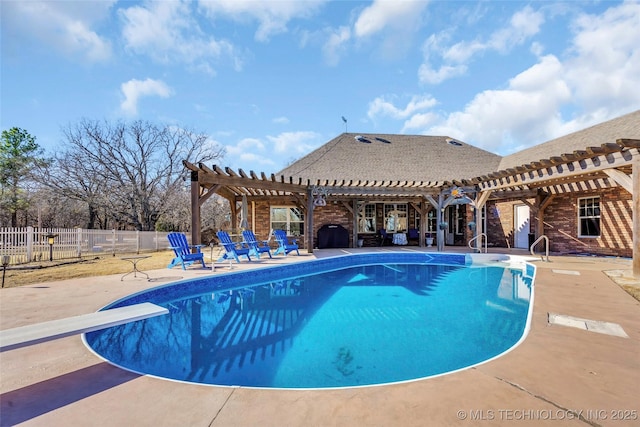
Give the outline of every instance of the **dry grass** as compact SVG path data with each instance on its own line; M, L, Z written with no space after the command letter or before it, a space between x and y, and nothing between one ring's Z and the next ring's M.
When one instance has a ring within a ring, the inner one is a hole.
M622 285L623 289L637 300L640 301L640 287L631 285Z
M11 267L6 270L4 282L4 287L13 287L77 278L128 273L132 268L132 264L120 258L136 254L119 254L115 256L111 255L94 256L81 259L50 262L46 261ZM169 251L140 253L151 257L140 261L137 267L142 270L148 270L166 268L173 258L173 253Z

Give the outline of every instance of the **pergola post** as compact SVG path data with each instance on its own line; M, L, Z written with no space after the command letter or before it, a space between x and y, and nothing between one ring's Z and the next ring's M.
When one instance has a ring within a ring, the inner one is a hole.
M437 221L436 225L437 229L436 235L437 233L437 251L440 252L444 250L444 243L445 233L444 229L441 229L441 224L444 220L444 213L445 209L444 202L444 196L442 192L440 192L438 198L437 217Z
M191 245L200 245L201 225L201 216L199 199L200 193L200 186L198 178L198 171L191 171L191 219Z
M307 191L307 198L306 221L305 239L308 253L313 253L313 236L314 224L313 217L314 205L314 201L311 187Z
M632 170L632 181L633 179L632 194L633 205L632 214L632 220L633 224L632 229L633 236L632 241L633 248L632 249L632 254L633 276L636 278L640 278L640 157L636 157L633 163Z

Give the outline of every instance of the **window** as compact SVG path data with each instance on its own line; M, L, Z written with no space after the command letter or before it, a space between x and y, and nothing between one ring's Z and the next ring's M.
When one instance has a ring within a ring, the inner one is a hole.
M270 222L272 230L285 230L288 235L299 236L304 235L304 217L303 213L299 208L293 207L271 207L271 217Z
M384 214L385 228L387 232L395 233L396 232L405 232L407 229L407 204L384 204Z
M584 198L578 199L578 237L600 237L600 197L591 197L589 198Z
M376 232L376 204L366 204L359 210L358 231L360 233L372 233Z

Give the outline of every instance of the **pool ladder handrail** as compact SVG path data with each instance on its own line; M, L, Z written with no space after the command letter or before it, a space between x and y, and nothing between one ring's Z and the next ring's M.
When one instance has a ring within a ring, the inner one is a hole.
M487 245L487 241L488 239L486 234L485 233L481 233L469 240L468 244L470 249L475 249L472 245L472 244L475 240L480 239L484 236L484 243L485 253L488 253ZM480 241L480 253L482 253L482 241Z
M541 254L541 260L544 261L546 256L546 262L549 262L549 238L545 235L544 234L539 237L531 244L530 249L531 255L535 256L534 249L537 244L542 240L545 240L545 254L544 258Z

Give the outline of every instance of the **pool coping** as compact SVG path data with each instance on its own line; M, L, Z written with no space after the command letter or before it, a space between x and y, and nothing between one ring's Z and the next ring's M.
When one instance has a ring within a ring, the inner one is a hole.
M79 337L71 337L3 353L0 362L0 425L83 425L89 418L94 426L127 425L264 426L351 425L510 425L518 421L526 425L582 426L587 425L638 426L638 396L640 379L640 304L602 272L610 269L630 269L628 261L552 256L550 264L537 262L536 289L531 331L522 345L497 360L457 373L407 384L328 391L276 391L241 388L217 388L173 382L130 374L100 361L84 347ZM119 282L119 275L1 289L0 294L0 320L2 329L94 311L124 295L157 285L140 278ZM548 324L548 313L554 313L621 324L629 339ZM166 281L225 272L190 269L186 272L161 270L149 272L152 276ZM342 252L321 250L312 255L294 256L237 268L260 268L271 264L332 256ZM552 269L580 271L580 276L553 273Z

